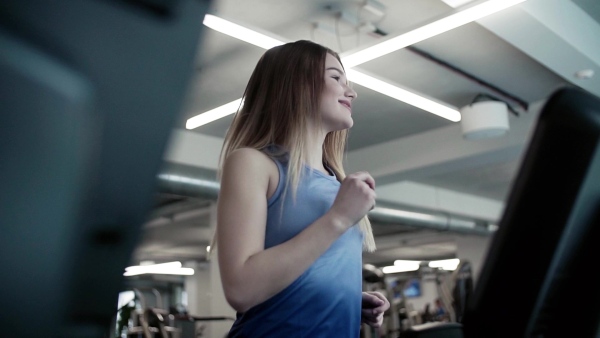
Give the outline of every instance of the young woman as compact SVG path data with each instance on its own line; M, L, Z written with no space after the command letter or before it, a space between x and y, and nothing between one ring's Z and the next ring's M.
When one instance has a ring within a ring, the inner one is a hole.
M361 321L375 327L380 326L389 303L380 293L362 293L362 249L374 250L374 240L366 214L375 204L374 180L367 172L359 172L346 176L341 164L348 130L353 124L351 113L352 103L357 94L349 85L338 55L325 47L308 41L298 41L270 49L260 59L245 90L243 106L236 115L226 136L221 156L221 188L218 201L217 243L218 259L225 296L238 315L229 335L233 337L359 337Z

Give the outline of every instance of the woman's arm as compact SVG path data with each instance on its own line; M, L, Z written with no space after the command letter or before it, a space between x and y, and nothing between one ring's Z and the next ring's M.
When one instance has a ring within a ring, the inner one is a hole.
M264 246L267 210L267 193L269 185L269 179L275 165L268 157L255 149L240 149L231 153L224 163L218 204L217 249L222 281L227 301L237 311L244 312L281 291L299 277L320 256L325 252L336 239L368 212L375 199L372 178L365 173L357 174L344 181L331 210L289 241L265 250Z

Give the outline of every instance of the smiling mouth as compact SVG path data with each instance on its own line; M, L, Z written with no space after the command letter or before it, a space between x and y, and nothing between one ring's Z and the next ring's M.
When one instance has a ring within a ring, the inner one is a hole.
M351 111L351 106L348 104L344 102L340 102L341 105L345 107L349 110Z

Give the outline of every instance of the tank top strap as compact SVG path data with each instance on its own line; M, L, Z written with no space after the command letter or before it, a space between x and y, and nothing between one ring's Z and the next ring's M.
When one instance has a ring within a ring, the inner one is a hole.
M268 199L267 204L268 207L272 206L280 197L282 194L283 188L285 184L287 174L287 170L288 154L280 146L274 145L270 145L262 149L262 152L266 154L276 165L278 169L279 177L277 187L275 191L272 196Z

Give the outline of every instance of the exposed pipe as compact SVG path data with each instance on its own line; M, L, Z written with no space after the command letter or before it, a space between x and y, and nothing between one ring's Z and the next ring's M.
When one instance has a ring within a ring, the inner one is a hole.
M449 213L415 208L386 202L377 201L376 207L369 212L369 219L379 223L386 223L399 224L419 228L424 228L442 231L448 231L467 234L473 234L485 236L494 233L489 228L489 222L480 220L453 215Z
M490 83L483 80L451 64L436 57L431 54L424 51L413 46L408 46L404 48L410 51L436 63L469 79L483 86L516 103L526 112L528 111L529 105L526 101L510 93L495 86Z
M216 172L213 170L196 167L180 164L169 163L165 162L165 164L158 176L158 186L160 192L183 196L204 198L211 199L216 199L220 188L217 178Z
M404 225L412 227L486 236L493 234L489 222L455 215L448 213L404 206L382 201L377 201L377 206L369 212L369 217L373 222L382 223ZM158 177L159 192L183 196L216 199L220 188L215 171L207 169L172 163L166 163Z

